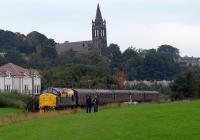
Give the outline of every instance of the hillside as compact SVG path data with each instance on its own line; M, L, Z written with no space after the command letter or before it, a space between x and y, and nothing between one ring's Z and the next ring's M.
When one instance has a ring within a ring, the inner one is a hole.
M115 107L101 110L99 113L85 114L87 113L80 113L68 115L63 115L28 121L20 122L14 124L6 125L0 127L0 140L28 140L26 139L33 140L41 139L44 140L81 140L103 140L128 140L132 139L149 140L196 140L200 139L200 116L200 101L183 101L185 102L180 102L161 104L149 104L127 105L119 107Z
M27 68L34 68L39 70L43 76L43 83L42 87L45 88L49 86L61 87L92 88L99 88L116 89L123 88L123 80L172 80L174 76L180 73L184 69L175 61L180 57L178 48L168 45L162 45L155 49L144 50L131 47L127 48L124 52L120 52L120 47L116 44L110 44L107 49L107 56L101 56L98 49L94 50L79 52L74 52L70 49L59 56L55 48L56 42L53 40L38 32L34 31L26 35L9 31L0 30L0 65L11 62L17 65Z

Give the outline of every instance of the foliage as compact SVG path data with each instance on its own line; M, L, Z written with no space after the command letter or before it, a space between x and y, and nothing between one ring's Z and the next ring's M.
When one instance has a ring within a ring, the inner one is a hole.
M161 80L166 79L164 80L169 80L173 79L173 78L176 74L180 73L181 69L181 68L174 60L170 55L165 55L161 54L155 50L149 50L145 56L141 65L139 66L138 71L138 72L140 79L146 80L150 80L152 79L157 80Z
M71 49L59 55L58 55L55 48L56 42L52 39L47 38L46 36L38 32L34 31L27 35L0 30L0 52L5 54L5 56L0 56L0 65L11 62L24 67L29 68L34 68L39 70L43 76L42 81L43 88L50 86L66 87L81 88L124 88L122 84L126 80L132 81L133 80L171 80L184 69L180 65L176 63L179 56L179 50L173 46L167 45L163 45L159 46L157 50L153 49L146 50L130 47L122 53L120 50L120 46L116 44L111 44L108 47L108 53L105 57L100 55L99 50L92 50L80 52L73 52ZM124 77L119 80L118 73L123 73Z
M33 110L33 105L34 103L31 96L23 94L21 94L17 92L11 92L9 93L0 93L0 107L10 107L17 108L25 110ZM35 102L37 102L36 99Z
M43 88L45 88L51 86L60 87L79 88L107 88L116 87L116 84L115 79L106 72L106 68L93 65L86 65L80 64L76 64L61 70L55 69L47 70L43 71L42 76L43 74Z
M177 59L178 58L180 54L178 49L172 46L168 45L162 45L158 47L157 52L161 54L170 56L175 59Z
M23 65L23 67L26 63L26 62L23 57L22 54L19 53L15 51L8 51L5 55L5 57L6 61L11 62L12 62L17 65Z
M172 96L174 99L178 99L193 98L200 98L200 70L197 66L197 68L190 68L185 71L181 74L180 74L175 78L173 83L171 84L171 88L174 93Z
M117 84L119 88L119 89L123 89L124 87L125 76L124 73L120 72L118 73L117 73L115 77Z
M7 61L5 57L1 56L0 57L0 65L2 65L6 63Z
M110 46L108 48L108 62L110 63L109 65L111 73L117 73L122 71L122 61L123 57L121 51L120 52L120 47L116 44L110 44Z
M130 86L129 85L125 87L130 90L141 90L154 91L158 91L160 95L160 101L164 101L165 102L171 100L173 100L172 95L173 97L174 93L169 86L164 86L160 84L157 84L147 85L143 83L138 83L140 84L137 84Z
M128 80L172 80L175 75L181 72L182 68L181 67L177 62L176 60L180 57L179 55L179 51L178 49L168 45L161 45L157 50L155 49L146 50L138 49L138 50L132 47L128 48L123 54L123 60L122 64L124 69L123 70L125 73Z
M128 80L140 79L138 71L140 65L141 65L143 59L142 55L141 57L137 49L131 47L129 48L128 49L124 51L123 56L123 70L125 73Z

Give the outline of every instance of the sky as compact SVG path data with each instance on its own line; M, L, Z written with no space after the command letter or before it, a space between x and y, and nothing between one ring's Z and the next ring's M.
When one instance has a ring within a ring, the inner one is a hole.
M179 49L182 56L189 56L200 57L200 20L199 16L200 10L200 0L5 0L0 0L0 29L27 34L34 30L46 35L49 38L53 38L56 42L61 43L65 41L74 42L72 41L91 40L92 36L91 29L91 22L95 17L97 4L99 2L103 18L107 21L107 28L108 44L115 43L119 45L121 50L123 51L129 47L141 48L145 49L156 48L163 44L171 45Z

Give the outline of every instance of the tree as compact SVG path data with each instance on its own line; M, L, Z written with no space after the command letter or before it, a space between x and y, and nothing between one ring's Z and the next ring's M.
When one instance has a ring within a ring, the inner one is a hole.
M47 41L48 40L46 36L36 31L32 31L34 32L29 33L26 38L27 38L28 43L32 46L45 45Z
M0 65L2 65L6 63L6 61L5 57L1 56L0 57Z
M172 88L170 89L176 93L173 95L175 99L179 99L192 98L199 98L200 96L200 92L199 94L200 88L200 71L193 68L189 68L181 74L175 77L174 82L169 86Z
M11 51L15 51L23 53L25 53L29 54L35 51L35 48L32 46L31 46L27 43L26 36L22 34L18 33L14 33L10 31L8 31L0 30L0 51L5 52Z
M140 54L135 48L129 47L128 49L124 51L123 56L123 63L122 61L123 67L123 71L124 71L126 76L128 79L129 80L134 80L138 78L138 74L137 70L143 59L139 54Z
M17 64L17 65L21 65L25 66L26 64L26 62L23 57L19 52L15 51L9 51L5 54L5 58L7 62L11 62Z
M139 67L138 69L138 73L139 79L145 80L164 80L162 79L168 80L172 80L173 78L176 74L180 73L181 69L180 65L176 63L171 55L167 55L162 53L158 53L155 49L150 49L152 50L148 50L146 54L144 59L143 59L142 63Z
M175 48L175 47L168 45L162 45L158 47L157 52L164 55L168 55L175 59L177 59L179 56L179 49Z
M41 51L41 54L40 54L42 58L51 59L55 59L57 57L57 53L56 49L52 46L51 47L47 46L49 47L43 47Z
M116 74L115 78L119 89L123 89L124 87L124 82L126 81L124 73L120 72Z
M121 66L122 60L122 54L120 50L120 47L116 44L110 44L110 46L108 48L108 57L109 65L111 73L116 73L121 71L122 69L122 64Z
M100 54L99 51L93 50L89 51L85 51L76 53L75 57L76 61L76 63L82 64L97 65L102 62L103 58L98 54Z

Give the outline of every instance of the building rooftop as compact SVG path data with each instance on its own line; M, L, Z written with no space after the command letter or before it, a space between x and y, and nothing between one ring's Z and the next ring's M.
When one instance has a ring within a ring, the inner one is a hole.
M91 47L92 49L92 42L90 39L89 41L85 41L71 42L66 42L62 44L57 44L56 47L57 52L60 54L63 52L67 51L65 50L70 50L70 49L76 52L82 51L86 50L85 51L90 49Z
M17 76L24 76L25 74L30 75L38 75L39 77L39 72L37 70L33 69L27 69L16 65L12 63L7 63L9 64L6 64L2 66L0 66L0 73L3 74L7 74L9 71L10 75Z

